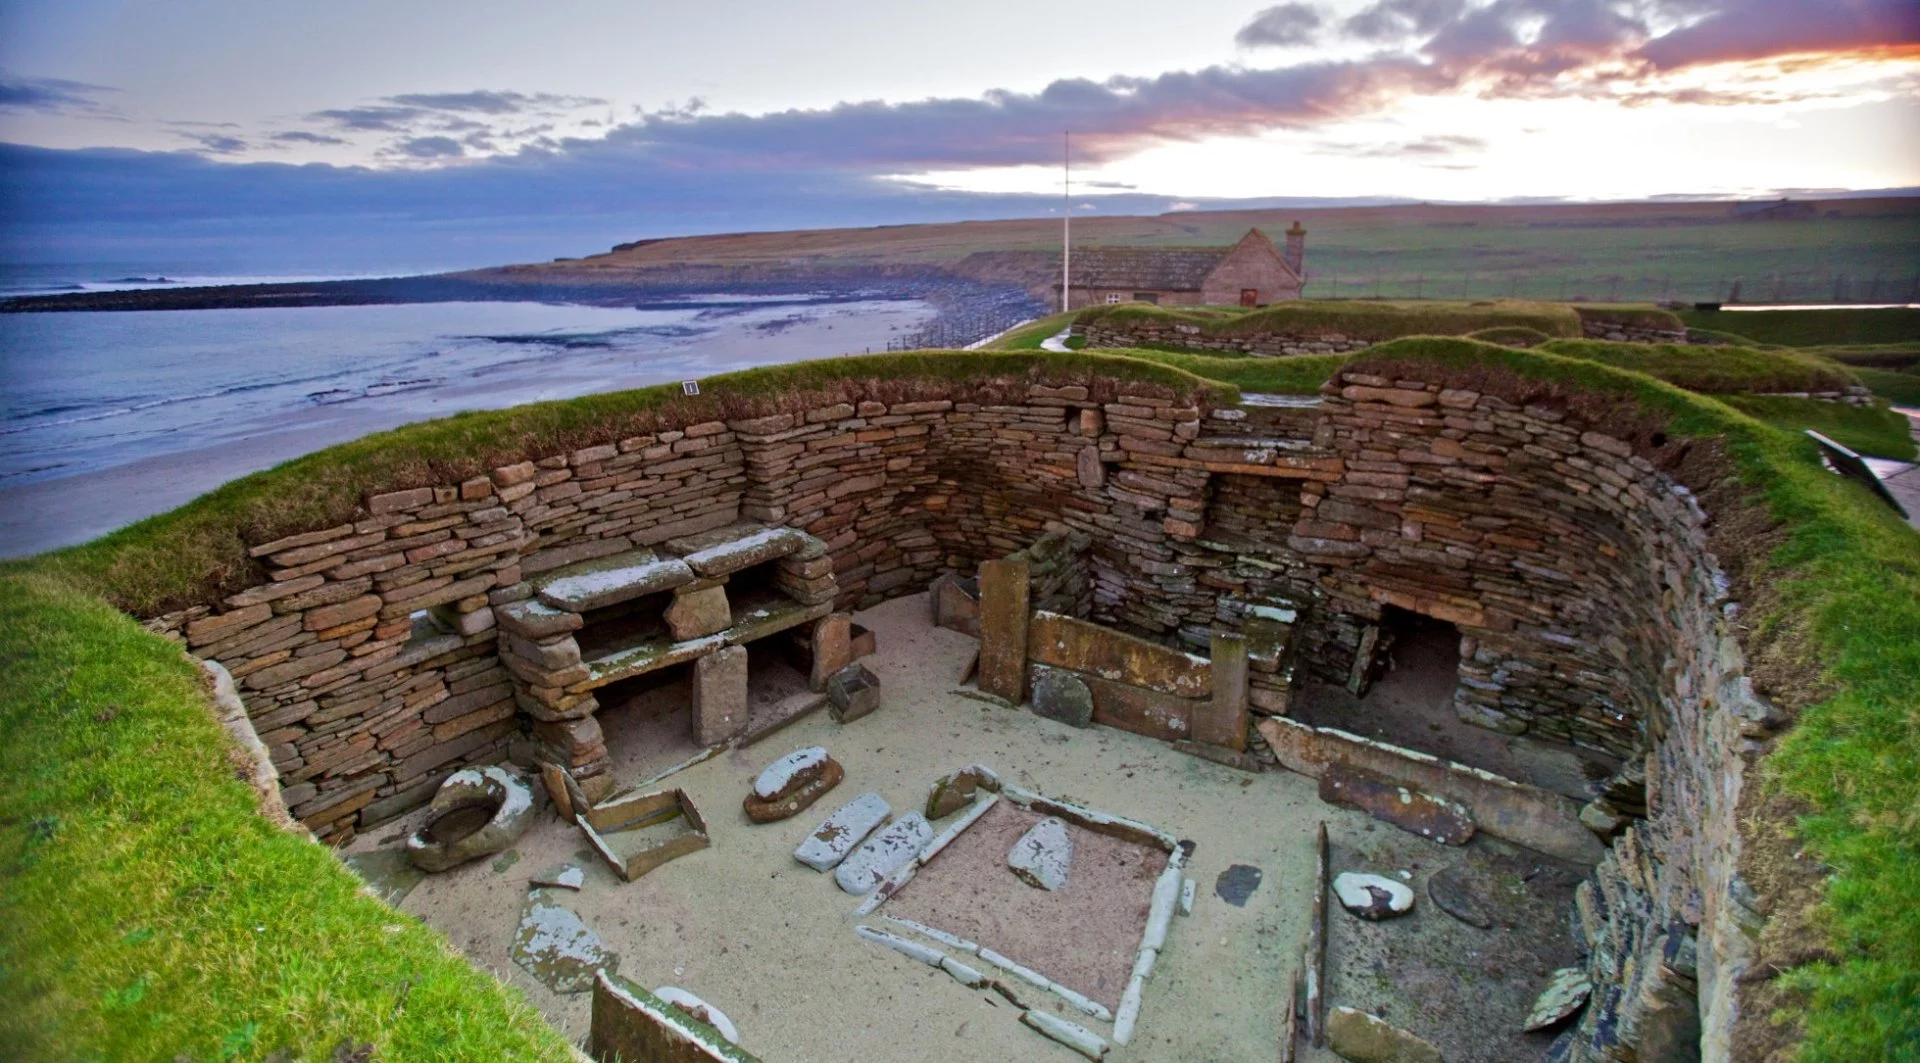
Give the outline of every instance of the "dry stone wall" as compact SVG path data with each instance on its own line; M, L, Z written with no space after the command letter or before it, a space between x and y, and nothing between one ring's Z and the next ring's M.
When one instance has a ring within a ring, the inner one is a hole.
M1211 333L1194 324L1146 321L1117 324L1103 320L1083 327L1076 326L1091 348L1174 347L1199 351L1274 357L1302 355L1348 353L1368 348L1374 342L1335 334L1318 335L1273 333L1225 334Z
M495 609L528 599L532 575L748 520L799 528L824 542L842 609L860 608L1016 551L1052 567L1035 586L1063 613L1202 653L1219 633L1246 637L1252 712L1285 714L1296 671L1344 681L1367 631L1389 604L1456 623L1467 644L1455 710L1477 723L1577 741L1645 762L1645 816L1624 829L1582 893L1574 930L1587 947L1596 1003L1556 1047L1557 1059L1629 1059L1699 1028L1710 1058L1724 1058L1757 902L1735 874L1740 843L1734 812L1747 768L1781 720L1745 680L1724 581L1708 550L1706 513L1637 445L1592 426L1559 401L1518 402L1443 380L1441 369L1417 365L1349 368L1328 384L1317 406L1209 408L1146 393L1096 400L1082 384L1031 384L1019 401L990 404L954 399L836 404L732 422L713 421L543 457L460 482L371 494L356 520L255 545L261 582L221 602L151 621L232 672L293 816L332 842L419 805L458 766L505 757L509 744L537 728L502 664Z

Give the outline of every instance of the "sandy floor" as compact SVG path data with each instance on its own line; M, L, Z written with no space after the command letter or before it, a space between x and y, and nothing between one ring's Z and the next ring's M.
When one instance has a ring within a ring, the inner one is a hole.
M500 408L519 404L643 386L691 375L683 371L622 371L614 375L597 363L577 373L544 365L536 376L521 378L505 374L336 407L319 406L296 415L235 422L189 449L93 472L0 489L0 557L20 556L89 540L144 517L170 510L228 481L323 448L397 426L467 410ZM702 376L745 368L885 349L885 343L928 319L934 311L920 303L886 303L823 309L811 319L774 333L734 324L692 339L668 352L677 367L696 359Z
M1368 830L1367 816L1320 805L1312 780L1286 773L1248 775L1184 755L1161 743L1101 727L1082 731L950 694L975 641L928 624L924 595L889 602L858 617L878 633L880 652L868 661L883 684L883 709L844 728L815 712L759 746L722 755L673 776L708 819L714 845L627 885L590 862L585 889L562 899L621 956L621 972L648 986L676 984L703 996L736 1021L745 1047L773 1063L852 1060L1074 1060L1080 1057L1019 1025L1017 1013L993 993L967 989L940 972L861 941L852 932L855 899L792 858L792 850L834 807L865 790L877 790L900 812L919 807L933 778L974 761L992 766L1009 781L1153 824L1198 844L1188 870L1198 886L1194 914L1174 921L1170 945L1149 985L1136 1038L1109 1059L1167 1061L1263 1060L1275 1057L1281 996L1306 940L1314 823L1325 818L1340 837ZM568 1035L585 1034L590 998L555 995L508 959L529 876L558 860L583 859L583 837L547 810L516 848L518 861L483 860L425 880L400 905L441 929L477 962L515 984ZM846 781L806 813L781 823L753 827L739 805L762 762L812 742L825 744L846 768ZM1241 908L1215 896L1215 879L1235 863L1263 868L1263 881ZM607 728L617 765L640 762L625 745L657 727ZM410 817L361 838L355 850L399 844L414 824Z
M855 899L792 858L792 851L826 814L864 790L878 791L901 813L919 807L934 777L973 762L988 764L1010 782L1147 822L1197 844L1187 874L1197 885L1193 915L1173 920L1171 942L1149 984L1136 1038L1107 1058L1168 1063L1272 1060L1278 1051L1282 998L1307 938L1315 823L1329 824L1335 870L1407 871L1419 898L1412 916L1368 925L1335 908L1330 949L1330 1002L1375 1009L1452 1050L1447 1059L1538 1058L1539 1037L1507 1036L1548 970L1569 960L1565 906L1572 876L1519 878L1544 859L1521 852L1517 872L1498 846L1443 847L1317 800L1314 781L1285 772L1248 775L1179 753L1159 742L1100 727L1082 731L956 695L953 680L976 646L971 638L930 626L925 595L895 600L858 616L879 634L879 653L867 661L883 682L882 710L844 727L817 711L753 748L729 752L672 776L707 818L714 845L625 885L589 855L581 835L546 809L511 853L427 878L399 905L439 928L476 962L515 985L570 1037L585 1035L590 997L554 994L508 955L531 874L572 859L588 869L582 892L552 891L621 957L620 972L650 987L676 984L704 997L735 1020L745 1048L771 1063L839 1063L848 1059L1073 1062L1078 1056L1023 1027L1006 1001L853 936ZM780 823L752 826L739 807L758 768L792 748L823 743L846 768L846 780L807 812ZM641 698L605 726L620 779L634 780L689 753L680 712L653 712ZM1484 931L1461 925L1435 908L1423 889L1427 875L1465 858L1481 864L1498 926ZM970 879L964 838L923 873L931 889L914 902L912 885L880 911L926 915L955 900L942 881ZM1062 940L1116 918L1138 933L1131 910L1056 918ZM1013 956L1082 980L1075 958L1048 955L1045 941ZM417 815L361 837L355 851L398 846ZM1104 1036L1112 1030L1028 989L1022 996ZM983 829L973 848L1004 851L997 835L1025 821L1023 813ZM993 937L995 920L974 928L950 914L927 919L944 930ZM1259 869L1258 884L1239 906L1225 899L1250 874L1235 865ZM1329 1063L1336 1057L1301 1045L1300 1060ZM1073 987L1111 1003L1095 972L1094 983Z

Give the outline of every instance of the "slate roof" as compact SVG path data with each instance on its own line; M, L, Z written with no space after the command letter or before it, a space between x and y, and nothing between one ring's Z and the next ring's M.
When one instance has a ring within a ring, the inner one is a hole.
M1157 248L1104 248L1074 249L1071 261L1071 283L1074 288L1159 290L1164 291L1200 291L1204 279L1221 261L1232 248L1214 247L1161 247Z

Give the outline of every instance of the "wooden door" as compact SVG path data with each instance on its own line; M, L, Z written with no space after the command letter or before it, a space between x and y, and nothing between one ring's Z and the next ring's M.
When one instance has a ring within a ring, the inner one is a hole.
M1241 289L1239 301L1239 306L1251 308L1257 306L1258 293L1257 289Z

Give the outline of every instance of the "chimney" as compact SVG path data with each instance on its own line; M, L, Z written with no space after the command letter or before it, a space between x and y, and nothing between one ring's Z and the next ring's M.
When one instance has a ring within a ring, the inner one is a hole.
M1285 234L1286 239L1283 258L1296 274L1304 278L1304 251L1306 231L1297 220Z

